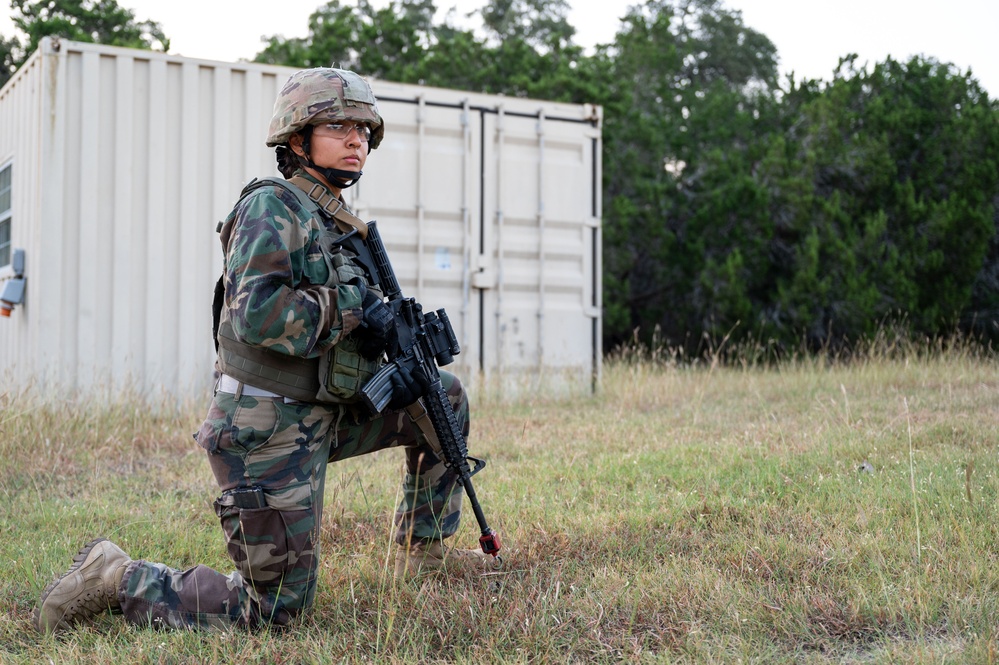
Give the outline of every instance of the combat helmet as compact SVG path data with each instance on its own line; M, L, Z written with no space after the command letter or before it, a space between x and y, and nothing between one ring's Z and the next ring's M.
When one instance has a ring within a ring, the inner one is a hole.
M353 71L334 68L313 68L298 71L291 76L277 96L266 142L268 147L285 147L291 136L302 131L305 135L304 147L306 155L310 154L311 127L322 122L345 120L367 123L371 130L371 136L368 142L369 151L378 147L384 135L384 122L378 111L376 99L368 83ZM354 184L362 173L337 170L316 167L309 157L306 165L317 169L331 180L344 187Z

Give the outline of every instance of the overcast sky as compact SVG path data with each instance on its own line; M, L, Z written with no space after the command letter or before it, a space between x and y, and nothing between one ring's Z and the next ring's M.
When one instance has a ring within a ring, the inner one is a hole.
M993 98L999 97L999 42L995 34L999 26L999 1L995 0L834 0L727 0L724 6L742 12L744 23L769 37L777 46L781 72L795 71L797 77L829 79L841 56L857 52L860 63L882 61L889 55L902 61L917 53L956 65L963 71L969 69ZM119 4L134 10L138 19L158 21L171 41L171 52L192 57L228 61L252 58L262 47L261 36L279 34L291 37L306 35L308 17L323 0L168 0L119 0ZM585 46L611 41L631 0L568 0L573 7L569 22L577 29L577 42ZM460 13L471 11L484 4L481 0L435 0L442 10L455 5ZM14 34L9 16L0 17L0 33ZM386 0L373 0L376 6L383 6Z

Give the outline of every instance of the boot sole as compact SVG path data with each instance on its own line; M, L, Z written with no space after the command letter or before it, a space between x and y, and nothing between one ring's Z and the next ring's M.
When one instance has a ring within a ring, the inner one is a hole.
M41 609L48 596L61 581L71 574L78 570L95 546L109 539L101 537L93 540L85 544L74 557L72 566L63 574L48 584L43 591L40 597L39 603L34 612L34 619L36 628L41 632L48 632L40 624L40 619ZM53 629L68 628L71 624L62 619Z

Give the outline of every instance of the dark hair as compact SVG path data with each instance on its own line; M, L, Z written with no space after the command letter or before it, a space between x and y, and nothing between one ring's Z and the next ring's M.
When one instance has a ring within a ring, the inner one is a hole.
M278 169L284 178L289 179L292 177L295 171L307 165L307 160L296 154L291 148L288 143L275 147L275 153ZM310 143L313 126L309 125L299 132L303 137L303 149L307 156L310 152Z
M275 152L278 170L285 179L290 179L299 166L298 156L291 150L290 146L286 144L275 147Z

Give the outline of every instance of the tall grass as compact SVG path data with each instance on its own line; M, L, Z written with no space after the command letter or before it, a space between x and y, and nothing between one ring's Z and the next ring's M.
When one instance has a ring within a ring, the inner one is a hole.
M292 631L181 633L135 629L114 616L56 638L42 638L31 629L31 612L41 590L87 538L108 534L133 555L183 568L197 563L230 570L210 505L216 493L206 461L189 434L199 425L203 407L152 409L123 402L44 404L30 397L7 395L0 408L0 662L303 663L372 662L994 662L999 644L999 545L996 502L999 494L999 379L995 357L970 345L894 344L885 340L846 360L799 355L771 363L750 352L696 363L669 353L633 349L608 361L595 395L476 400L471 451L490 460L475 480L484 509L504 541L505 567L486 573L394 583L386 564L401 456L391 451L330 467L319 591L314 611ZM457 540L470 547L478 536L470 513Z

